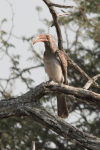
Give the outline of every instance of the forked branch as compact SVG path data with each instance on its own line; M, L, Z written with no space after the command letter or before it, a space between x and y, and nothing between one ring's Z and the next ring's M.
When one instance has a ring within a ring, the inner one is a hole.
M58 17L56 11L55 11L53 6L58 7L59 6L60 7L61 5L61 8L67 8L70 6L66 6L52 3L51 0L43 0L48 7L50 11L50 12L52 15L54 24L56 28L58 39L58 47L60 50L64 50L63 47L63 41L60 27L59 26L57 18ZM100 88L100 86L86 74L73 60L68 56L67 55L66 53L66 57L68 61L68 63L69 63L73 66L75 66L73 67L77 70L85 77L89 80L91 79L93 81L93 85L98 88ZM74 6L69 7L71 8Z
M52 94L56 94L63 93L67 95L71 95L75 97L77 99L75 100L81 99L81 101L86 102L87 102L87 106L89 104L94 106L98 108L99 110L100 108L100 94L95 93L88 90L86 90L82 88L76 88L71 86L65 85L64 84L60 85L56 83L42 83L36 87L25 94L16 98L8 99L9 100L5 99L0 101L0 112L5 112L7 109L7 111L12 108L14 107L16 108L24 106L30 103L30 104L32 103L39 102L40 98L41 98L45 95Z
M97 75L92 78L85 84L83 88L87 90L94 82L95 81L99 78L100 78L100 74Z

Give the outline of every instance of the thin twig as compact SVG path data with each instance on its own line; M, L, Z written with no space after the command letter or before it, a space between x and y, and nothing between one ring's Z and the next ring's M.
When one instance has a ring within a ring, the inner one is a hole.
M42 67L44 65L39 65L35 66L23 69L21 72L18 72L20 73L15 76L8 79L4 78L0 78L0 80L7 81L7 82L11 80L15 79L22 75L23 73L32 69L39 68L37 67ZM16 67L15 69L18 71Z
M57 17L65 15L70 15L67 13L61 13L63 14L58 14ZM54 26L54 22L51 26L52 28Z
M69 13L61 13L63 14L58 14L57 17L65 15L69 15Z
M100 77L100 74L97 75L92 78L85 84L83 88L87 90L88 88L89 90L89 88L94 82L95 81Z
M49 2L48 5L51 6L62 8L73 8L73 6L69 6L57 4L55 4L51 2Z
M69 48L69 43L67 31L67 25L64 25L64 29L66 38L67 48L68 50Z
M10 39L12 31L14 27L14 13L12 5L8 0L6 0L9 5L10 5L12 13L12 26L10 31L9 36L7 40L7 43L9 39Z
M78 30L76 32L75 45L75 53L77 49L78 48L76 48L79 36L79 31L80 33L81 26L79 26Z

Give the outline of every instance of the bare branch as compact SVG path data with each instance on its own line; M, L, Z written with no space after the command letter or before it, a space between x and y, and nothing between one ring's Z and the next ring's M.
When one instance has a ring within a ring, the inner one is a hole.
M75 51L77 50L77 46L76 48L78 40L79 36L79 32L80 32L81 27L80 25L77 31L76 31L75 44Z
M67 30L67 25L64 25L64 30L66 38L67 48L68 50L69 48L69 42Z
M89 80L91 79L93 81L93 85L98 88L100 88L100 86L93 80L79 67L66 53L65 52L66 58L67 59L69 64L75 67L76 71L77 70L85 77Z
M54 94L63 93L67 95L72 95L76 98L77 98L76 100L80 99L84 102L85 101L89 104L90 104L98 108L99 110L100 108L100 94L95 93L81 88L76 88L71 86L65 85L61 85L54 83L42 83L36 87L25 94L21 96L16 98L8 99L9 100L5 99L0 101L0 112L10 109L13 107L18 108L27 104L28 103L39 102L39 99L43 97L45 95L51 94L54 93Z
M9 35L8 39L6 41L7 43L10 38L12 33L12 31L14 27L14 13L12 5L8 0L6 0L9 5L10 5L12 13L12 25Z
M55 11L53 6L49 5L54 3L51 2L51 0L43 0L48 7L52 15L54 24L56 28L58 39L58 48L61 50L63 50L63 41L61 32L58 22L57 17L58 19L57 15L56 11Z
M69 13L61 13L63 14L58 14L57 17L65 15L69 15Z
M67 13L61 13L63 14L58 14L57 17L65 15L70 15ZM54 26L54 22L51 26L52 28Z
M57 4L55 4L49 1L48 4L50 6L52 6L62 8L73 8L73 6L68 6Z
M89 150L99 150L100 146L100 138L98 138L94 136L92 136L84 132L83 132L79 129L75 127L64 121L64 120L57 116L49 112L40 105L37 105L36 102L35 102L32 107L26 106L21 107L17 108L9 109L10 110L2 114L1 112L0 115L0 119L3 114L4 119L12 116L27 116L44 126L52 130L58 134L63 137L67 140L73 142L71 143L76 143L78 145L84 147L82 148L87 148Z
M27 111L26 112L30 114L29 116L30 116L36 121L43 125L52 130L63 137L67 140L73 142L71 143L75 143L83 147L88 149L88 150L92 149L90 150L99 150L100 146L100 139L96 137L90 135L84 132L83 132L77 128L76 128L73 126L65 122L64 121L64 120L59 117L55 116L40 106L37 105L37 106L31 108L27 107L23 108Z
M27 68L26 68L19 72L20 73L15 76L8 79L2 78L0 78L0 80L7 81L7 82L11 80L13 80L17 78L27 71L31 70L32 69L38 68L44 66L42 65L36 65L38 66L34 66ZM14 69L18 71L17 68L14 68Z
M90 135L84 132L83 132L77 128L76 128L65 122L64 121L64 120L52 114L43 108L38 102L40 98L51 93L62 93L70 95L74 95L77 98L81 98L84 102L84 98L89 104L92 104L100 109L100 94L95 93L81 88L77 88L66 85L59 85L55 83L50 84L44 83L43 83L31 90L25 94L16 98L9 99L5 99L0 101L0 119L7 118L13 116L27 116L33 118L34 120L52 130L66 139L83 147L88 149L95 150L99 150L100 144L100 139L96 137Z
M85 84L83 88L87 90L94 82L95 81L100 77L100 74L97 75L92 78Z

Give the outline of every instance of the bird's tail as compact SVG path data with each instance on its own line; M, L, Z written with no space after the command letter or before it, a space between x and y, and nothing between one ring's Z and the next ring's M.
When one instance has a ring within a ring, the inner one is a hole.
M57 102L58 112L58 116L62 118L67 118L69 114L68 109L68 108L65 95L63 94L59 94L57 97Z

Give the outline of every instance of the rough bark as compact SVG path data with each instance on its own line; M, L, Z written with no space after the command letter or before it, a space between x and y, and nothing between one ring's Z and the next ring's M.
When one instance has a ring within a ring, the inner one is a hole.
M55 83L42 83L36 87L33 89L32 89L26 93L21 96L20 96L16 98L9 99L5 99L0 101L0 112L4 112L3 111L12 107L18 108L24 106L29 103L29 104L32 103L38 103L40 98L41 98L45 95L52 94L52 93L54 94L63 93L67 95L71 95L75 97L77 100L80 99L82 100L80 101L86 102L86 103L94 106L98 108L99 110L100 108L100 94L98 94L94 92L80 88L76 88L71 86L65 85L64 84L60 85Z
M64 120L49 112L40 105L39 104L39 99L45 95L49 94L50 93L62 93L62 92L69 95L74 95L75 97L82 98L80 99L84 101L84 98L90 104L92 104L100 109L100 94L95 93L81 88L77 88L66 85L60 85L53 83L54 84L42 83L35 88L24 94L23 95L16 98L9 99L5 99L0 101L0 119L7 118L13 116L22 116L22 115L30 117L34 120L48 128L52 130L66 139L83 147L84 148L90 149L93 150L100 150L100 139L96 137L90 135L67 123Z

